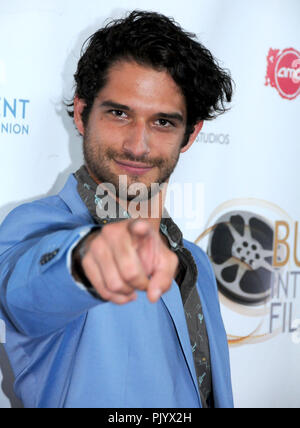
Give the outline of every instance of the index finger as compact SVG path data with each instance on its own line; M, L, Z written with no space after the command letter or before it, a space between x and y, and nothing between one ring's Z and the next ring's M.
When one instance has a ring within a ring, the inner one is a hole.
M137 219L133 220L128 223L128 229L131 234L132 235L138 238L143 238L149 236L153 236L154 231L153 228L150 223L145 220Z
M155 267L155 263L156 255L159 250L159 237L149 222L142 220L136 220L129 225L129 233L131 234L133 245L135 249L148 276L151 275Z

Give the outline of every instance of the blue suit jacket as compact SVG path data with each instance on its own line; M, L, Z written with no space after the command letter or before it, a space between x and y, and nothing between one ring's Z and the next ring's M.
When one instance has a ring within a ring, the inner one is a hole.
M93 220L77 192L75 178L71 176L60 194L18 207L6 218L0 228L0 318L6 322L6 348L15 376L15 391L26 407L48 407L165 408L188 408L201 407L190 341L179 289L174 280L170 290L156 303L152 304L147 300L145 292L139 292L137 301L121 306L96 299L74 281L69 271L71 251L81 237L94 227ZM184 241L185 246L191 251L198 266L198 289L202 303L209 339L212 369L214 400L216 407L233 407L227 340L220 313L217 290L213 272L205 254L194 244Z

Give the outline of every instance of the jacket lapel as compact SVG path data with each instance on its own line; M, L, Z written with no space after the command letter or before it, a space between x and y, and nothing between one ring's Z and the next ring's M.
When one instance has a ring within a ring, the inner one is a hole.
M222 320L218 301L217 292L211 285L207 287L207 281L204 276L198 275L198 290L202 305L203 314L206 324L207 332L209 340L210 356L211 363L214 403L215 407L233 407L229 359L227 339L226 334Z
M177 283L173 280L172 286L170 290L162 295L162 299L170 315L174 322L177 333L184 355L187 364L196 390L200 408L201 406L201 401L197 381L194 363L186 320L184 310L180 293Z
M59 194L60 197L65 203L69 208L72 213L77 216L81 217L89 223L93 223L92 218L88 210L78 193L77 188L77 182L74 175L70 175L65 185Z

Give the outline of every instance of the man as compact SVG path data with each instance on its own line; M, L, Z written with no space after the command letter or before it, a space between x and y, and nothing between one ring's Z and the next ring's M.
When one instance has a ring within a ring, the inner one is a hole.
M7 326L6 348L16 377L15 390L26 407L232 407L232 397L227 342L220 314L216 284L210 265L204 253L195 245L182 239L182 234L163 208L166 186L180 156L191 147L205 120L209 120L225 110L224 103L231 100L232 86L230 77L221 69L208 51L174 21L156 13L134 11L125 19L112 22L93 35L78 65L74 101L68 106L79 133L83 136L84 166L72 176L58 195L18 207L4 221L0 230L1 315ZM150 205L155 207L156 216L151 216Z

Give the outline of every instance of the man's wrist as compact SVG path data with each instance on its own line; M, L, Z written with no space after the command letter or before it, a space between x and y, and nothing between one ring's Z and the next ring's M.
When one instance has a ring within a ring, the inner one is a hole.
M90 292L94 295L97 294L88 278L86 276L84 270L82 266L82 261L85 255L88 250L89 245L92 240L95 239L95 235L99 234L99 228L93 228L87 235L81 239L72 252L72 268L71 272L73 277L75 281L80 283L84 285L87 289Z

